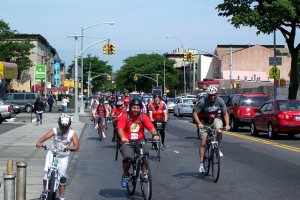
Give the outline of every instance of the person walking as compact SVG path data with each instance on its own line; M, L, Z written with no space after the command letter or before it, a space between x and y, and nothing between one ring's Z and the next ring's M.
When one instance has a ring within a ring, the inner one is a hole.
M67 96L64 96L61 103L62 107L62 112L65 113L67 112L68 100L66 97Z
M34 109L36 113L36 125L37 127L40 122L40 125L42 125L42 121L44 108L45 106L40 97L38 97L35 102L34 107Z
M49 106L49 112L52 112L52 108L54 103L54 99L53 99L52 95L50 95L47 101Z

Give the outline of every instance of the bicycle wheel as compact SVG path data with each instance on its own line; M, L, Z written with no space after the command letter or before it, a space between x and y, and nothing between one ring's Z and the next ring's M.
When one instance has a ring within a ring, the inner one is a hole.
M141 189L143 196L144 200L151 200L152 194L152 181L151 172L148 160L147 158L142 158L142 163L143 161L141 168L142 173L140 175L140 179Z
M127 186L126 186L128 194L131 196L135 193L136 185L137 182L136 178L136 174L134 173L135 169L135 166L132 165L131 169L131 173L129 173L129 179L127 183Z
M118 158L118 154L120 146L120 142L118 137L116 135L116 142L115 151L116 149L115 154L115 159L117 162Z
M162 143L160 138L159 141L158 140L155 144L157 156L158 160L160 161L161 158L160 153L161 155L161 151ZM160 132L158 131L159 136L161 136Z
M206 177L209 173L210 169L210 160L211 150L210 145L206 145L204 153L203 163L205 171L205 172Z
M213 181L216 182L218 181L220 172L220 156L219 149L216 145L212 151L211 163L212 167L212 173Z
M55 173L53 170L51 173L50 179L48 183L48 191L49 189L48 196L48 200L55 200L56 198L55 183Z
M200 130L201 129L197 128L197 136L199 140L200 138Z
M100 130L102 129L99 127L101 125L98 125L98 130L99 140L101 141L103 136Z

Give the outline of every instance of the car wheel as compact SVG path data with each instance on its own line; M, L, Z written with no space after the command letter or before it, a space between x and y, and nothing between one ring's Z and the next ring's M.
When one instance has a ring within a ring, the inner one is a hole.
M230 127L231 131L237 131L238 129L238 127L236 121L234 117L231 117L230 120Z
M0 125L3 121L3 120L0 114Z
M26 112L30 112L28 113L32 112L32 108L33 110L32 106L26 106L25 108Z
M253 121L250 123L250 131L252 136L257 136L258 134L258 132Z
M269 138L274 139L276 137L276 133L273 129L272 125L270 123L268 126L268 134Z

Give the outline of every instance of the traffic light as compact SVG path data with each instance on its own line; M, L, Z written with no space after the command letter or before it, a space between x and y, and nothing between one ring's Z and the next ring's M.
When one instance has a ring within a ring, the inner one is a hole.
M111 80L111 76L109 75L107 75L106 78L106 80L110 81Z
M184 53L184 61L188 61L188 53Z
M111 44L109 46L109 52L110 56L111 54L115 54L115 46Z
M103 54L107 54L108 56L109 52L109 44L105 44L103 47Z
M194 61L194 54L192 52L190 55L190 61Z
M138 76L136 74L134 77L134 81L137 81L138 80Z
M189 52L188 55L188 60L190 63L191 59L192 53Z

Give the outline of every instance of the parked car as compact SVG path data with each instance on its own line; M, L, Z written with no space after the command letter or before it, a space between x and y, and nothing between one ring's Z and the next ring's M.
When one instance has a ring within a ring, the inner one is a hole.
M25 92L21 92L23 93L9 93L5 94L1 100L6 104L12 105L13 104L19 105L20 106L22 110L26 110L28 112L32 112L34 104L38 95L37 93Z
M11 109L13 110L13 114L16 115L22 112L22 110L19 105L15 104L10 104ZM0 101L0 105L6 105L1 99Z
M179 98L175 104L174 109L174 115L177 116L188 115L192 115L193 113L193 108L195 104L198 100L197 98Z
M11 105L6 105L2 103L4 102L0 102L0 125L5 119L9 119L13 117L14 117L14 115L13 110Z
M269 100L269 99L268 95L261 93L245 93L241 94L235 94L228 99L227 104L227 109L229 117L231 130L233 131L237 131L239 127L248 126L250 126L250 122L255 113L255 111L253 110L260 108L265 102Z
M175 104L178 99L174 98L168 98L167 109L168 107L168 112L174 112L174 110Z
M269 138L275 138L277 134L288 134L289 136L293 136L300 133L300 100L271 100L263 104L261 108L256 110L257 111L253 117L250 124L251 135L258 135L259 132L264 132L268 133Z

